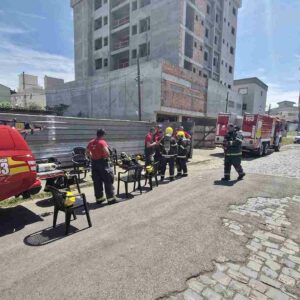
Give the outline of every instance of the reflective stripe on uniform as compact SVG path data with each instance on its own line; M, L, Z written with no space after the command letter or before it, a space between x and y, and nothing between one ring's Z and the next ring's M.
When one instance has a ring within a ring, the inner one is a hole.
M240 156L243 154L241 153L233 153L229 154L224 154L227 156Z
M186 156L177 156L177 158L186 158Z
M163 155L165 154L161 155L166 158L171 158L175 156L176 155Z

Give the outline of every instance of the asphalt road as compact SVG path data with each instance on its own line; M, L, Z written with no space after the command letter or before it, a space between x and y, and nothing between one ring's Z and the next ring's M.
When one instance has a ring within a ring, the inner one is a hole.
M300 194L300 178L275 177L262 174L248 174L244 181L223 185L218 180L222 175L222 167L206 170L205 164L194 164L190 169L190 177L170 183L161 185L153 191L112 206L98 207L93 204L93 193L91 188L85 189L88 200L92 203L91 208L92 228L86 230L87 223L85 217L80 215L72 224L79 231L67 237L62 236L63 228L51 229L52 215L39 215L39 209L35 209L32 204L25 204L9 210L0 210L0 267L1 271L0 292L0 299L143 299L156 299L186 289L186 280L201 273L212 270L214 260L221 260L224 256L233 261L243 261L248 253L243 243L222 226L222 218L227 217L229 204L242 204L250 197L260 196L267 197L285 197ZM31 246L48 240L50 242L40 246ZM58 222L64 222L61 214Z

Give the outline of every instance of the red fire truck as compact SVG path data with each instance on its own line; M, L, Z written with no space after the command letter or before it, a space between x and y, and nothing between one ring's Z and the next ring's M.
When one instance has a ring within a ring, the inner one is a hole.
M243 117L235 115L237 114L227 113L219 113L217 120L216 130L215 143L218 146L222 146L223 144L224 138L227 133L227 127L229 123L231 123L240 127L241 129L243 118Z
M265 155L269 149L274 149L275 151L279 151L281 146L283 125L282 121L274 117L266 115L252 114L245 114L243 120L242 130L244 138L243 145L243 152L254 152L260 156Z

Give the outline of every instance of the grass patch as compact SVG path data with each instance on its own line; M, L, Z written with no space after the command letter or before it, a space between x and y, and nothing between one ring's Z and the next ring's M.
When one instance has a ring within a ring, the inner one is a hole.
M27 199L23 199L23 197L21 196L17 198L17 197L10 198L2 201L0 203L0 208L6 208L16 206L25 202L28 202L32 200L39 200L46 199L51 197L51 193L45 192L41 192L41 193L34 195Z
M287 136L289 137L283 137L282 139L282 143L283 147L285 145L289 145L294 143L294 138L291 136Z

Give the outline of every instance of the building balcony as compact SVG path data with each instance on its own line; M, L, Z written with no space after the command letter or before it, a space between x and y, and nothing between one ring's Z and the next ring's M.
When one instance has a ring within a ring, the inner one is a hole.
M115 51L129 46L129 37L126 38L126 39L118 41L113 44L112 50Z
M129 16L119 19L113 21L112 24L112 28L115 29L126 24L129 24L129 20L130 20Z
M123 3L127 2L127 0L116 0L112 1L111 7L114 8L122 4Z

